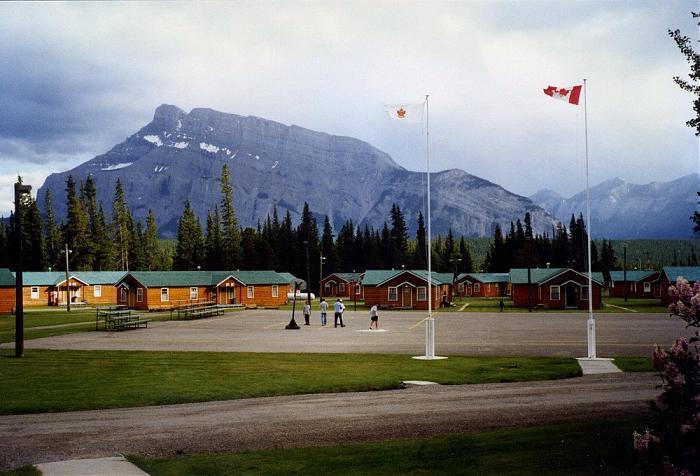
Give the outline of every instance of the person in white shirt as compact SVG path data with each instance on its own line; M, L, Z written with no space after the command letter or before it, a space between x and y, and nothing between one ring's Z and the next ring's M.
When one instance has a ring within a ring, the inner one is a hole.
M320 306L321 318L321 326L325 326L327 322L327 316L328 304L325 300L325 298L321 298L319 308Z
M334 318L335 326L333 327L338 327L338 320L341 327L345 327L343 320L343 314L345 307L343 303L342 304L342 299L339 298L334 305Z
M369 312L370 314L370 318L371 320L369 329L372 330L372 326L374 323L375 329L376 330L378 330L378 311L377 306L376 304L371 307L371 308Z
M310 319L311 307L309 302L308 299L303 308L303 312L305 321L305 325L310 325Z

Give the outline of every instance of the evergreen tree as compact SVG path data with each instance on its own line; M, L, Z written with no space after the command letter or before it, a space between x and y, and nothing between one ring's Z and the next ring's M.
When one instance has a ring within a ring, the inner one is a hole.
M217 206L213 215L207 210L206 227L205 248L204 269L213 270L226 269L224 266L225 261L222 243L223 239L220 224L220 214Z
M94 234L92 239L94 247L93 262L92 270L101 271L111 270L115 268L114 256L112 247L113 243L109 233L107 222L102 204L100 202L97 212L94 228Z
M88 237L87 250L85 259L89 266L89 269L98 269L100 266L95 264L95 255L97 251L97 235L102 232L99 229L99 223L97 199L97 193L95 185L91 175L88 175L84 184L81 184L80 200L86 212L88 223Z
M54 270L60 269L60 264L62 253L62 239L61 232L56 222L55 213L52 202L52 195L50 189L47 189L44 202L44 207L46 212L45 229L45 245L47 256L47 264Z
M391 234L387 222L385 222L381 232L380 245L380 253L382 257L382 262L383 268L390 268L395 269L395 265L392 254L393 249L392 246Z
M392 244L392 252L391 257L393 261L393 266L398 267L407 264L408 252L408 231L404 216L400 208L397 204L392 204L391 217L392 226L391 230Z
M295 262L298 255L295 242L295 234L292 225L292 218L288 209L280 225L279 236L277 243L277 249L276 253L278 257L280 265L280 270L290 272L299 278L302 277L294 273L298 268Z
M115 254L115 259L118 269L125 271L129 269L130 247L132 232L133 220L127 207L122 186L118 177L115 186L115 194L112 209L112 229Z
M337 271L338 269L338 257L333 238L333 230L328 216L326 215L324 220L323 231L321 241L321 250L322 254L325 258L325 262L323 267L324 273L324 277Z
M256 230L247 226L241 233L241 245L242 253L241 268L247 270L252 270L259 269L257 254L256 237Z
M23 251L25 256L24 263L24 269L30 271L42 271L46 269L47 263L44 241L44 229L39 209L35 200L27 195L27 200L23 205L25 211L23 227Z
M441 253L441 260L445 268L441 271L448 272L453 272L458 266L458 256L456 256L455 243L451 228L449 228L447 236L444 244L444 248Z
M90 270L92 265L91 246L89 234L89 225L87 212L82 202L80 201L76 192L76 185L73 177L69 175L66 183L67 203L67 212L66 221L63 232L63 235L68 246L72 251L71 260L72 264L70 269L77 270Z
M136 225L131 227L131 233L130 246L131 250L130 259L130 269L137 270L143 270L147 269L147 266L145 258L143 225L140 221L136 223Z
M341 228L337 240L337 251L340 263L340 271L347 272L351 271L353 269L354 261L354 225L352 221L348 220Z
M461 236L459 244L459 255L461 259L459 263L459 267L458 271L461 273L467 273L472 272L474 268L473 261L470 249L466 242L464 236Z
M151 208L149 210L144 237L144 259L145 269L149 270L149 271L162 270L160 259L160 248L158 238L157 228L154 214Z
M201 266L204 242L201 226L199 222L196 218L188 200L187 199L183 213L178 222L177 240L174 258L173 259L173 268L176 270L196 270L197 266Z
M0 217L0 267L4 267L7 268L11 267L8 257L9 242L8 237L8 230L4 220L4 217Z
M413 267L417 269L427 269L427 257L426 234L424 219L421 211L419 211L417 222L416 240L417 244L413 262Z
M241 238L233 202L233 189L230 181L230 177L228 165L224 164L222 169L221 178L221 200L222 248L224 252L223 263L224 269L231 270L236 269L240 260L241 248Z
M299 251L298 272L297 276L303 276L306 281L307 277L306 246L303 241L308 241L309 260L308 264L310 276L310 281L309 286L312 291L318 292L317 288L319 281L318 273L320 268L314 264L318 263L320 258L319 235L316 220L311 213L308 205L305 201L302 213L301 220L296 232L297 240L297 248Z

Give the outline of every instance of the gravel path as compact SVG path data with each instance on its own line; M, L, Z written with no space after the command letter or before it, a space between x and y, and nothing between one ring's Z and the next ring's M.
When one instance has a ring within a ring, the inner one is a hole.
M564 421L581 420L643 413L647 407L646 402L657 394L658 378L652 374L616 374L591 376L565 380L503 384L415 387L403 390L376 392L288 396L193 404L65 413L6 416L0 417L0 469L26 464L70 459L112 456L119 453L158 456L174 455L178 452L217 452L332 444L380 439L408 438Z

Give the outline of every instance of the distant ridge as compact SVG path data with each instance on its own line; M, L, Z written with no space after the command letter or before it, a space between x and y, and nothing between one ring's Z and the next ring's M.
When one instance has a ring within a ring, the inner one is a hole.
M174 236L185 199L189 199L196 214L202 217L220 201L220 175L223 164L229 163L234 189L234 202L241 226L255 226L277 207L281 217L288 211L296 222L306 201L319 220L328 215L336 231L347 220L379 228L389 219L392 202L400 204L413 234L418 213L425 205L425 177L423 173L409 171L395 163L389 155L358 139L327 134L251 116L245 117L197 107L188 113L173 105L162 105L155 110L153 120L122 143L69 171L50 175L38 192L39 203L43 203L44 194L51 189L58 217L65 216L65 181L69 174L79 181L91 174L98 189L98 197L110 214L116 179L120 178L131 210L137 220L145 220L149 207L154 210L161 235ZM495 184L457 169L432 173L432 220L434 233L446 233L450 227L456 235L491 236L497 222L505 227L528 212L532 214L535 232L551 231L554 218L527 198L512 193Z
M693 238L692 227L690 217L697 208L697 193L700 183L698 174L690 174L669 182L653 182L642 185L633 184L617 177L603 182L590 188L591 206L591 229L593 238L627 239L646 238L673 238L678 239ZM576 194L569 198L564 198L550 190L544 189L532 195L530 199L556 217L568 226L571 214L577 215L581 212L585 214L585 191Z

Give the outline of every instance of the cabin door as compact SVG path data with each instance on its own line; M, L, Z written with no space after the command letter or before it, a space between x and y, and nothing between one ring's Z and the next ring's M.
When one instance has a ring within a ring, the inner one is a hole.
M409 286L404 286L402 289L402 307L412 307L412 288Z
M577 288L573 286L565 286L565 308L577 308L577 298L576 294Z

